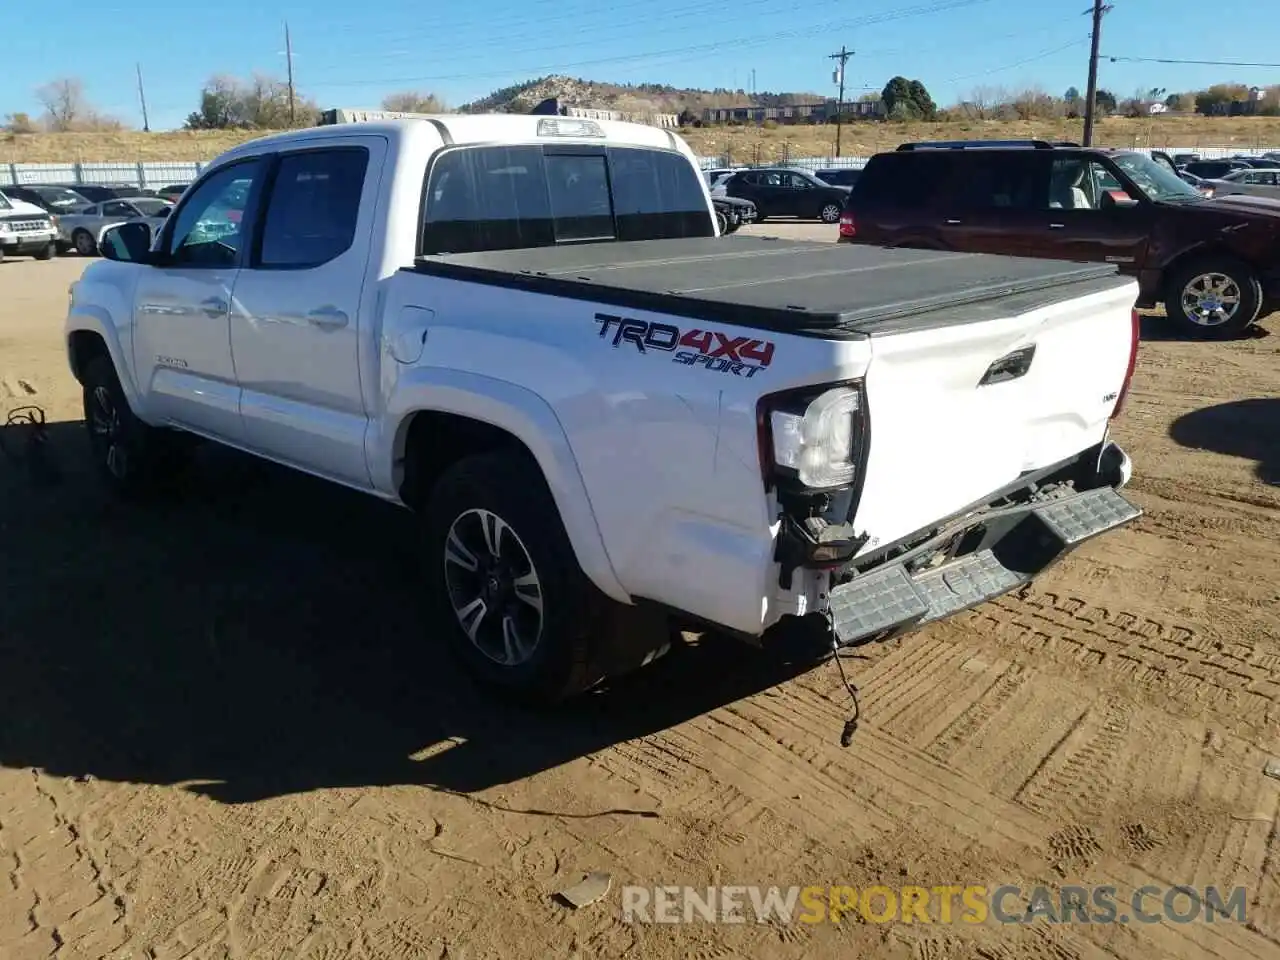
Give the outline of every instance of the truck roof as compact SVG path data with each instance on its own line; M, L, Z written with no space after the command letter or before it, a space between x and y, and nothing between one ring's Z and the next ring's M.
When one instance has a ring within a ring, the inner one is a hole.
M1012 257L733 236L570 245L466 254L441 254L417 258L416 271L431 275L709 321L835 339L970 322L981 316L995 317L1034 309L1088 292L1134 283L1111 265Z
M278 149L284 145L361 134L385 135L393 144L424 136L450 144L562 142L624 144L690 152L680 139L665 129L636 123L539 115L507 114L439 114L421 118L370 121L325 125L267 135L239 145L222 155L228 158L254 152L266 145ZM576 131L593 129L603 135L584 136Z

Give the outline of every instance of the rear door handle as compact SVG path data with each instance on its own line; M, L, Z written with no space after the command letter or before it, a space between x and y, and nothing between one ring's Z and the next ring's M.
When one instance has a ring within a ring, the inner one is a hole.
M348 322L348 314L332 306L326 306L310 311L307 315L309 322L318 327L329 329L336 329L346 326Z
M948 219L945 221L946 225L959 225L963 222L958 219Z
M228 305L226 301L216 297L211 297L202 301L200 305L204 313L211 318L215 318L226 315L228 311Z
M1061 229L1065 229L1065 224L1059 223L1049 223L1049 229L1055 229L1053 230Z

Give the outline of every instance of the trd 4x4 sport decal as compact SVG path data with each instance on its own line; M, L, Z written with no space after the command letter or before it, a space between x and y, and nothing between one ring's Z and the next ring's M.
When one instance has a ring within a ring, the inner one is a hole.
M624 342L632 345L642 354L654 351L673 353L672 362L750 378L770 365L775 349L774 342L745 337L736 337L717 331L694 328L682 332L676 325L647 321L596 312L594 319L600 327L598 337L608 340L617 349Z

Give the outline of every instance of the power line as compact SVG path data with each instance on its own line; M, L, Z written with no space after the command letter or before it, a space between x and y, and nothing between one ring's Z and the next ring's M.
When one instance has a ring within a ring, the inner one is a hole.
M1135 57L1111 56L1102 55L1111 62L1126 62L1155 63L1173 65L1234 66L1256 68L1280 68L1280 63L1251 62L1184 59L1151 58Z
M782 39L800 39L841 29L851 29L928 15L988 3L993 0L942 0L886 13L853 17L838 21L830 21L793 31L750 34L741 38L612 57L596 58L529 68L508 67L500 71L484 73L459 73L412 77L384 78L334 79L314 86L360 86L470 79L481 76L505 76L522 72L536 73L572 67L591 66L640 61L677 54L706 53L720 53L728 49L739 49L744 45L763 45ZM432 63L493 61L488 51L457 57L433 58ZM532 37L491 36L486 39L486 46L532 41ZM597 41L580 41L566 46L570 49L587 44L594 45ZM615 22L609 29L614 35L625 27ZM540 47L540 51L548 51L558 47ZM715 4L715 10L723 9L723 4Z
M1077 39L1044 51L1029 57L996 67L973 73L950 77L942 82L949 83L989 75L1001 72L1044 59L1072 48L1080 46L1088 42L1088 37Z
M444 31L450 38L452 46L457 46L474 31L476 42L483 40L487 47L528 38L533 39L557 38L566 34L562 27L539 31L532 36L527 32L512 34L494 30L494 23L472 19L463 24L451 25L434 21L428 25L416 26L396 25L372 29L365 23L350 24L350 33L365 39L389 38L410 43L421 38L438 38ZM604 22L591 26L603 28L613 35L624 33L627 27L652 25L653 19L653 0L623 0L607 6L594 5L589 12L598 14ZM989 4L995 0L929 0L903 8L863 14L856 18L860 25L874 25ZM506 26L541 28L545 25L562 22L574 24L573 35L580 36L585 11L564 11L562 4L557 3L558 12L547 16L524 16L505 20ZM687 16L723 12L724 4L715 0L693 0L693 2L661 16L664 23ZM813 10L815 4L799 2L781 9L772 0L742 0L733 10L759 6L766 7L772 15ZM624 10L639 10L641 15L628 14L628 21L619 21L618 14ZM339 26L326 23L324 27L325 36L331 36ZM477 57L491 59L492 53L487 49ZM849 6L837 0L829 0L829 5ZM410 49L413 54L421 57L421 49Z

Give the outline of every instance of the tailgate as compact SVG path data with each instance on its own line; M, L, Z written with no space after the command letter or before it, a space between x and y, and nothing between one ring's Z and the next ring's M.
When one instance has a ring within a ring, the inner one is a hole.
M1127 372L1133 340L1132 312L1137 294L1135 282L1119 278L1100 289L1095 283L1082 296L1058 296L1053 303L1018 297L993 305L987 318L952 325L906 324L871 335L871 359L866 382L871 441L856 526L870 537L862 553L893 542L951 516L1018 479L1022 473L1059 462L1103 440Z

